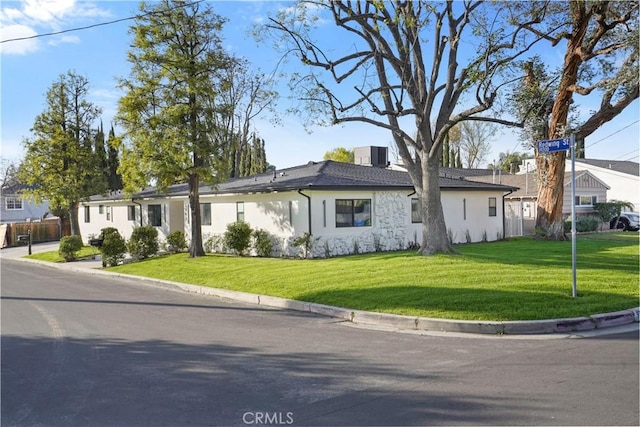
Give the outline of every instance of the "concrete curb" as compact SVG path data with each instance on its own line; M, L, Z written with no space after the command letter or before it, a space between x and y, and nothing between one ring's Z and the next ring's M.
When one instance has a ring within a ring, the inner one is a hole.
M141 281L153 285L159 285L186 292L222 298L239 302L273 308L305 312L343 320L357 324L404 330L502 335L528 335L579 332L625 325L640 321L640 307L609 313L598 314L585 317L522 321L475 321L417 317L355 310L277 297L209 287L111 272L95 268L78 267L21 258L13 258L23 262L35 263L57 269L97 275L104 275Z

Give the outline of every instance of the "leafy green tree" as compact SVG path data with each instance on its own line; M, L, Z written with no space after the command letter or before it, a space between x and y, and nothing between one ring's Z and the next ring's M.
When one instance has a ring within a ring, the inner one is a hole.
M354 149L349 149L342 147L338 147L326 152L324 155L324 160L332 160L337 162L348 163L354 164Z
M26 155L19 173L20 180L33 187L26 191L27 195L37 201L48 200L53 211L63 213L68 212L72 235L79 235L78 208L80 201L94 194L103 193L107 189L105 179L92 147L95 135L90 131L101 110L88 100L89 84L87 79L70 71L60 76L47 91L45 111L36 117L32 130L32 137L24 140Z
M530 159L534 156L528 153L508 152L499 152L499 158L497 168L509 173L515 173L519 171L519 167L525 159Z
M140 4L140 13L131 29L133 40L128 56L132 68L129 78L121 79L119 85L125 94L119 101L118 119L124 129L128 144L122 144L121 172L124 180L126 193L139 190L153 179L160 191L177 182L188 182L191 231L189 257L204 256L199 203L199 188L201 181L213 184L226 178L229 152L226 141L216 138L216 113L213 100L227 83L225 70L233 62L222 48L220 34L225 20L213 12L210 6L200 2L163 0L158 2Z

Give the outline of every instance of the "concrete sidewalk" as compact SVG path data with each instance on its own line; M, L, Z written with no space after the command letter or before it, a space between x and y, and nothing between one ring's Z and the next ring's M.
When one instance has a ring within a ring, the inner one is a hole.
M563 334L567 336L573 336L586 332L627 325L631 325L640 321L640 307L622 311L575 318L569 318L528 321L468 321L396 315L356 310L276 297L187 284L163 280L144 278L146 282L182 291L223 298L245 303L261 305L268 307L307 312L336 318L359 325L387 330L423 332L440 332L474 334L513 335ZM97 258L65 263L53 263L23 258L29 253L26 245L21 247L3 248L0 252L0 259L13 259L26 262L43 264L53 268L88 274L101 274L140 280L140 277L102 270L102 263L99 254ZM32 245L32 254L58 250L58 242Z

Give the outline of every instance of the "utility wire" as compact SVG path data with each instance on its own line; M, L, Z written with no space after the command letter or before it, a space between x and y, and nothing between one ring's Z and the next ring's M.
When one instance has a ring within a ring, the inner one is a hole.
M46 33L23 37L1 40L0 44L8 42L20 41L56 35L89 29L102 26L110 25L121 22L136 19L155 14L167 12L165 11L151 11L146 13L118 19L106 22L98 23L86 26L73 28L59 31ZM206 0L198 0L191 3L181 4L175 6L169 9L169 11L184 7L201 3Z
M639 122L640 120L636 120L628 125L603 138L586 146L585 148L587 148L591 147L616 134L633 125Z
M637 149L630 152L620 156L613 160L620 160L620 159L628 156L636 152L640 151L640 149ZM631 158L639 157L637 156L638 155L634 156ZM623 161L625 161L624 159Z

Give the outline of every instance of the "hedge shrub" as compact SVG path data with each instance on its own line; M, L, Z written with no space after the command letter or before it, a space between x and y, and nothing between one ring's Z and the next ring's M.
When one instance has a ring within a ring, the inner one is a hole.
M576 232L592 232L598 230L601 222L600 218L595 216L587 216L578 218L576 222ZM571 232L571 220L564 221L564 228L565 232Z
M78 252L82 249L83 245L81 236L76 235L72 236L67 236L63 237L60 241L58 254L67 262L74 261L77 259Z
M259 229L253 230L254 246L255 250L258 257L272 257L273 248L270 234L265 230Z
M134 229L130 239L127 244L128 253L135 259L143 259L157 254L159 250L158 232L153 226L142 226Z
M226 231L224 234L224 239L225 247L232 250L239 255L243 255L245 251L249 248L252 232L251 227L246 222L238 221L227 225Z
M167 250L171 253L178 253L184 251L187 247L186 239L184 233L181 231L174 231L167 236Z
M125 254L127 251L127 247L124 239L116 228L112 227L102 228L101 233L103 238L103 242L100 250L102 257L102 262L103 266L115 266L124 260Z

